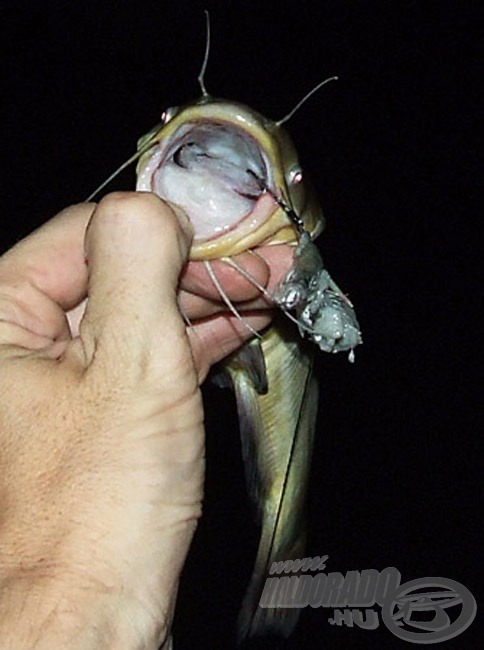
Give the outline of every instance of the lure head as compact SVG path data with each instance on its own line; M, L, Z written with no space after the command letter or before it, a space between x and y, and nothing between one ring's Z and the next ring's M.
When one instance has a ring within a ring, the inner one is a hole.
M190 258L195 260L216 258L236 254L261 245L296 242L298 237L298 230L284 208L288 208L303 221L304 229L315 238L322 229L324 221L321 208L308 184L303 178L295 147L286 131L279 125L240 103L203 96L200 100L182 107L168 109L162 116L162 122L139 140L138 147L143 151L137 166L137 190L152 192L184 209L191 221L195 232Z

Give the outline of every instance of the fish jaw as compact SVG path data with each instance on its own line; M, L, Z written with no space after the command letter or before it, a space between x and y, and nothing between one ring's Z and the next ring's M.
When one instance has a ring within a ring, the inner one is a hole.
M295 181L295 170L300 168L294 146L284 130L263 116L240 104L223 100L212 100L188 105L180 109L169 121L154 129L140 142L143 152L139 160L137 190L152 191L185 210L194 227L195 235L190 254L191 260L207 260L236 254L262 245L296 242L297 230L275 198L280 199L297 213L304 213L305 227L314 237L322 230L323 218L317 201L307 195L304 184Z

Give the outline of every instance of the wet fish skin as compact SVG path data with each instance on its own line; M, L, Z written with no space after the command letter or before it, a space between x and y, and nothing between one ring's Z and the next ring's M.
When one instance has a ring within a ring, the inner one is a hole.
M293 631L300 613L298 609L267 609L258 606L268 571L274 562L304 557L306 541L305 503L310 470L318 399L318 390L313 371L314 347L300 339L296 329L281 316L260 340L247 344L262 353L265 364L265 377L268 388L267 393L260 393L244 351L235 354L225 365L233 384L236 395L241 439L248 489L256 508L261 529L261 536L254 570L238 617L238 640L272 631L287 637Z

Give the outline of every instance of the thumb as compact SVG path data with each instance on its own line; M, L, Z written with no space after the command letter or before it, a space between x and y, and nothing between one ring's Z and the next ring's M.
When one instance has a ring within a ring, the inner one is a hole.
M108 379L115 377L132 385L148 375L153 380L153 373L166 377L181 364L186 365L187 347L184 322L179 312L176 296L180 272L187 259L191 241L191 227L186 216L177 209L166 204L153 194L143 193L117 193L109 195L100 202L93 215L87 230L85 246L89 272L87 309L80 327L80 336L87 366L101 365Z

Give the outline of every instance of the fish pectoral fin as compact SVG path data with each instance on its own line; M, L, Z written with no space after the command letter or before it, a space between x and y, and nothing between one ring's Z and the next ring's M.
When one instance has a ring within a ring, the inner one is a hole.
M174 650L173 638L172 635L170 635L165 642L161 647L160 650Z
M266 394L268 386L265 361L262 349L258 340L256 339L246 344L231 357L227 367L236 396L242 454L246 478L246 483L249 496L256 509L259 520L261 513L260 506L264 498L263 492L264 486L267 482L264 475L264 465L259 462L258 447L260 443L259 437L264 428L258 396Z
M241 375L245 376L247 380L258 395L265 395L268 391L268 384L266 364L262 347L259 339L254 339L246 343L229 358L228 365L229 370L237 395L237 380Z

